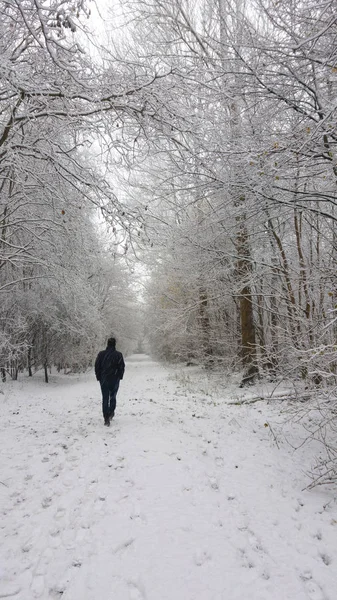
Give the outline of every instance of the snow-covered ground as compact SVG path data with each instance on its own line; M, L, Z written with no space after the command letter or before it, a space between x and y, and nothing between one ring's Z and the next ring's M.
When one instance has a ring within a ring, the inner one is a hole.
M237 398L232 387L216 395L197 386L192 375L179 376L179 369L166 369L144 356L134 356L127 361L126 374L119 391L116 417L110 428L103 427L99 388L92 373L81 376L52 376L48 386L36 376L3 385L0 397L1 454L0 493L0 598L85 600L337 600L337 492L321 487L302 492L309 482L306 472L313 461L309 446L296 451L280 437L277 447L273 436L280 421L281 402L229 405ZM289 424L286 434L294 441L294 433Z

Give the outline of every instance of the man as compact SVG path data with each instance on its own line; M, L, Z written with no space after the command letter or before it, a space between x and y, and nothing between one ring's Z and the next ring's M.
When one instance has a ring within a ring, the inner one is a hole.
M107 347L104 351L99 352L95 362L95 370L96 378L100 383L102 394L102 407L105 426L110 426L110 422L114 415L116 404L116 397L120 381L123 377L125 368L125 365L122 353L116 350L116 342L115 338L108 338Z

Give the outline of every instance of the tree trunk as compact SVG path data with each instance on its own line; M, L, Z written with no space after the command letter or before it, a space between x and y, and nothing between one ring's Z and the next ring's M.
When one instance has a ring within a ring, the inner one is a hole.
M249 280L252 271L252 267L247 228L245 222L247 216L243 213L238 217L237 250L239 258L237 265L238 279L242 281L243 285L242 289L239 295L240 309L241 339L241 352L242 362L244 369L244 375L241 385L252 383L258 374L256 347L256 339L251 288ZM244 202L245 198L241 195L240 203Z
M201 342L203 351L205 354L207 362L210 362L211 356L212 358L213 350L210 341L210 323L209 316L207 311L208 303L208 297L207 290L203 287L199 287L199 318L201 329Z
M28 368L28 373L29 377L32 377L32 373L31 358L31 347L29 347L28 350L27 358Z
M245 372L249 375L253 375L258 372L256 362L256 343L255 328L253 314L252 296L250 286L246 285L243 289L240 296L240 307L241 329L242 353L242 359Z
M44 364L44 371L45 379L45 383L48 383L49 382L48 373L48 365L46 361Z

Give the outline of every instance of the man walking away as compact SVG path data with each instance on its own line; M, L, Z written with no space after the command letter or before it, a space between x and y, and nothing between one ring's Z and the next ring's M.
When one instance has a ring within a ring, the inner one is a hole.
M105 426L110 426L110 422L114 415L116 404L116 397L120 381L123 379L125 367L124 359L122 353L116 350L116 342L115 338L108 338L107 347L105 350L99 352L95 362L95 370L96 378L100 383L102 394L102 407Z

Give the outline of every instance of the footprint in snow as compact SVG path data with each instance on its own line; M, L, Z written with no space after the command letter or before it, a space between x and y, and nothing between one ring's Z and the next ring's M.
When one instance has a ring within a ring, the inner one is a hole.
M129 478L125 479L125 484L130 487L133 487L135 484L133 479Z
M194 555L194 562L196 566L201 566L206 562L211 559L211 556L207 550L198 550Z
M142 513L141 508L139 504L135 503L133 506L133 508L129 516L130 519L133 520L139 520L146 524L147 520L144 514Z
M295 511L297 512L301 511L300 510L304 505L304 503L299 499L297 499L297 504L295 508Z
M54 516L55 519L58 520L62 519L65 515L66 514L66 510L62 507L58 507L56 512Z
M219 491L219 486L218 482L216 478L211 476L210 478L209 476L209 484L212 489L216 491Z
M248 535L248 540L253 550L260 553L265 553L265 551L261 543L257 538L253 531L247 529Z
M51 532L50 531L49 547L56 549L60 547L61 543L60 533L59 530L55 530Z
M330 565L332 561L331 557L327 554L323 552L319 553L319 554L323 562L326 566L328 566Z
M52 497L46 497L42 500L42 504L41 502L43 508L49 508L47 507L51 506L52 502Z
M267 580L271 579L270 578L270 574L268 570L266 569L265 568L261 574L262 579Z
M34 546L34 542L32 540L28 540L21 546L21 550L23 553L27 553L31 551L31 550ZM0 597L1 599L1 595L0 593Z
M72 529L67 529L61 532L62 545L68 550L75 548L76 544L75 535L75 531Z
M76 534L76 540L77 544L83 544L88 536L88 530L83 528L82 528L78 530Z
M310 579L310 580L305 581L304 586L309 599L312 600L328 600L327 596L324 594L322 589L314 580Z
M10 598L20 593L21 589L21 587L15 584L8 582L6 582L2 580L2 582L0 594L0 598Z
M146 598L146 593L141 590L141 586L138 584L131 582L129 582L129 584L130 600L145 600Z
M63 594L64 594L64 590L63 587L54 587L49 590L49 597L54 600L59 600L61 599Z
M243 548L239 548L239 551L243 567L251 569L255 567L255 565L254 563L248 556L245 549Z
M38 598L43 596L45 589L45 583L43 575L38 575L34 577L31 585L31 589L33 593L35 598Z

